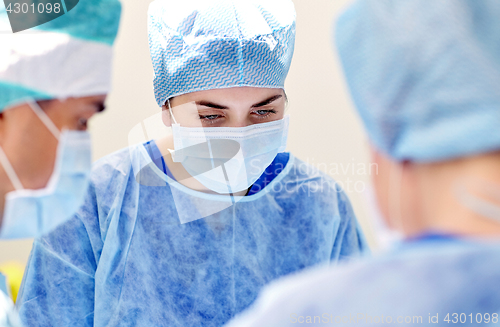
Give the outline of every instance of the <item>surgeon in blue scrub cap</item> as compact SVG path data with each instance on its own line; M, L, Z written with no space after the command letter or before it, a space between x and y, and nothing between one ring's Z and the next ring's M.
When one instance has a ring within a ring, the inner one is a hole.
M320 269L285 279L265 289L255 306L227 326L233 327L268 327L294 326L301 323L315 325L338 325L352 323L360 327L387 324L441 326L457 324L468 326L500 325L500 259L500 117L500 2L493 0L442 0L429 2L425 0L358 0L339 18L337 25L337 46L354 101L366 127L372 146L373 159L379 166L379 174L373 179L380 210L389 226L403 233L407 239L390 252L363 262L334 269Z
M284 83L292 58L295 33L295 11L291 1L225 0L184 1L158 0L151 3L149 13L149 34L156 98L161 111L160 123L171 127L171 133L162 138L140 143L101 159L92 170L91 183L85 205L74 218L34 244L20 301L22 318L31 326L220 326L252 303L260 289L270 281L310 266L332 264L361 255L367 247L347 197L332 179L285 152L288 124L285 109ZM138 125L139 132L149 134L148 119Z
M112 45L118 29L121 4L116 0L83 1L61 17L21 33L13 33L11 27L16 27L15 20L9 21L4 2L0 3L0 240L40 237L50 232L71 218L82 204L89 181L91 165L91 147L90 136L87 131L87 122L94 114L103 110L106 97L110 90L111 78ZM0 326L20 326L21 322L7 294L6 278L0 274ZM7 246L0 244L1 251L8 251Z

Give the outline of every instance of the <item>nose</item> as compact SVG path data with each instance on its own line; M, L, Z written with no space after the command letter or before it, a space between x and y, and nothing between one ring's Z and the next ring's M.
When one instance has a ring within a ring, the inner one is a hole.
M236 123L231 125L231 127L245 127L251 125L251 122L244 120L240 121L239 121Z
M250 119L248 118L247 114L243 114L244 110L241 110L242 113L233 116L230 122L231 123L230 127L245 127L251 125L252 125L252 123Z

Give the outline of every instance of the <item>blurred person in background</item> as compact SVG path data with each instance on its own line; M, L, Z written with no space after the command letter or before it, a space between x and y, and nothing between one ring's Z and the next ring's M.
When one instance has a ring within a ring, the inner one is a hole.
M94 114L102 111L111 83L111 73L112 45L118 29L121 6L118 1L103 0L83 2L62 16L22 33L12 33L4 2L0 6L0 130L0 239L6 240L39 237L51 231L60 224L72 217L82 203L89 180L91 164L91 145L86 123ZM0 288L0 326L19 326L20 322L8 293L15 280L8 280L2 276ZM13 266L5 266L5 271L14 271ZM0 244L2 251L7 250Z

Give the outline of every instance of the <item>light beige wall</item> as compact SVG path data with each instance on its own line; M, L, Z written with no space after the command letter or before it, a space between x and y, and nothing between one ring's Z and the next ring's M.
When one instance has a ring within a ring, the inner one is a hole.
M362 195L354 190L356 181L359 190L368 178L367 174L359 174L352 171L353 164L357 170L367 163L367 150L360 122L352 109L352 104L348 94L333 46L332 31L334 17L352 0L294 0L297 12L297 29L296 50L286 88L290 103L291 126L289 142L289 150L298 158L318 165L328 172L338 181L344 183L346 191L350 197L361 222L367 232ZM152 83L152 67L149 57L147 35L147 8L150 1L124 0L123 17L119 36L116 44L113 83L113 91L108 100L108 108L105 113L94 118L90 127L92 133L94 150L94 160L127 146L128 133L135 124L159 111L153 96ZM21 262L26 262L31 245L31 241L1 242L0 262L16 259Z

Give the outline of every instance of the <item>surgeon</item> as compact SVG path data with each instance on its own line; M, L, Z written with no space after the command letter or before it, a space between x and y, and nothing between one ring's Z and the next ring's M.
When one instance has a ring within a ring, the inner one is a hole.
M106 96L110 89L111 75L112 44L117 32L121 7L119 1L103 0L82 2L59 18L19 34L12 32L6 9L2 2L0 9L0 237L4 240L38 237L48 233L72 217L83 202L90 175L91 160L90 135L86 132L88 120L95 114L103 110ZM2 290L9 289L0 284L0 326L21 326L12 302ZM0 276L0 283L6 283L6 279ZM8 251L1 243L2 251Z
M423 0L357 0L337 21L337 44L347 80L358 111L365 125L372 147L372 158L379 166L379 173L373 180L380 211L389 227L404 234L405 240L389 253L337 269L318 269L282 280L265 289L253 308L226 326L233 327L276 327L301 325L338 325L351 323L361 326L388 324L440 326L458 324L467 326L498 325L500 309L500 260L500 107L500 2L493 0L444 0L431 2Z
M97 162L91 175L91 184L83 207L74 218L35 243L28 267L22 293L18 298L22 317L29 326L220 326L252 303L261 287L277 278L311 266L332 264L362 255L367 247L347 197L332 179L285 152L289 118L285 114L286 99L284 84L292 58L295 34L295 10L290 0L243 1L221 0L188 1L156 0L149 7L149 38L154 71L154 86L157 103L164 110L156 116L142 122L129 135L152 135L150 121L159 122L165 131L169 125L170 133L158 139L151 139L110 155Z

